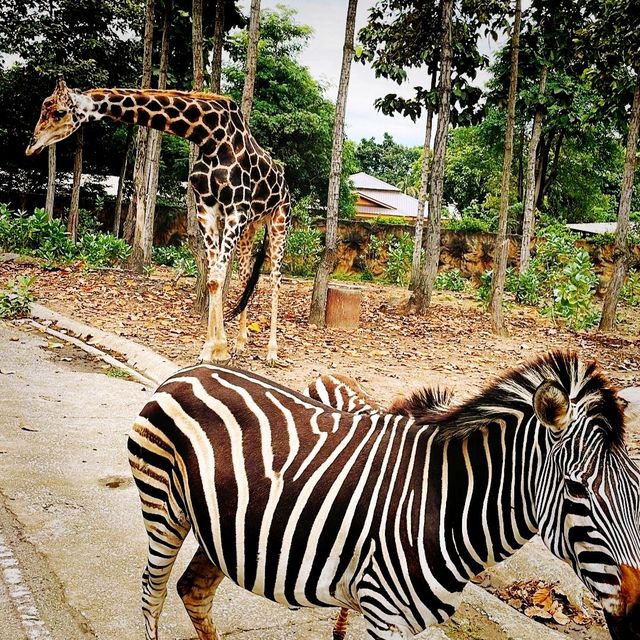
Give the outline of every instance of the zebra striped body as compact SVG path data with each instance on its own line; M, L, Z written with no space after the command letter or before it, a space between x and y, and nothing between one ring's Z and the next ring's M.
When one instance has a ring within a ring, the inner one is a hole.
M639 475L617 438L594 428L589 457L554 454L555 448L569 447L563 437L573 429L581 429L596 406L591 374L573 358L555 355L498 382L485 393L422 424L410 417L390 414L354 415L337 411L252 374L206 365L184 370L162 384L136 420L129 442L130 459L149 536L149 561L143 579L143 601L148 639L155 640L168 574L186 533L192 526L201 549L178 586L201 639L217 638L210 615L210 598L224 575L251 591L291 607L308 606L346 607L364 613L369 638L394 640L415 634L431 624L442 622L456 611L465 582L485 568L511 555L539 530L554 553L573 562L581 577L619 619L622 563L635 571L640 564L639 538L608 524L607 540L617 537L615 551L599 549L595 567L592 547L603 544L591 531L582 547L564 542L568 515L557 506L578 504L581 499L557 495L563 485L559 460L586 474L603 450L616 464L605 473L624 473L625 502L614 515L637 517ZM567 423L558 427L556 406L536 391L549 378L574 400ZM591 565L580 558L587 546ZM580 393L586 394L582 419ZM574 519L584 516L579 505ZM548 425L535 416L547 416Z

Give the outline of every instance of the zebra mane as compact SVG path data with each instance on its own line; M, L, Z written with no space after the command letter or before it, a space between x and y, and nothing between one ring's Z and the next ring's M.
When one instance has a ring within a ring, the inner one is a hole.
M582 362L574 352L557 350L547 353L509 371L490 384L481 392L460 404L442 412L432 412L416 419L416 424L428 424L440 427L439 436L440 440L462 439L509 414L523 414L527 417L533 413L533 397L536 390L543 381L555 381L566 392L573 404L581 407L591 416L602 415L607 435L607 443L612 447L622 445L624 438L624 419L623 402L618 396L616 390L599 369L595 361Z
M407 396L397 396L385 411L392 414L397 414L411 416L415 419L427 421L435 414L445 412L449 410L453 396L453 391L447 387L433 386L425 386L412 392Z

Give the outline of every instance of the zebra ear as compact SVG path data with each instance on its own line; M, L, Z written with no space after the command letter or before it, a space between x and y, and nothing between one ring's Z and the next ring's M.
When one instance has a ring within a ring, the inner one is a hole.
M570 422L570 401L566 392L559 386L557 382L548 380L542 383L534 393L533 402L534 411L539 421L545 426L556 432L560 432L568 427Z

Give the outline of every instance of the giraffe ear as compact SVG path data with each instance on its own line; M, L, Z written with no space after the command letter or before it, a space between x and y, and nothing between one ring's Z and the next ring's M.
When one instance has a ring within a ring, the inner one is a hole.
M571 419L570 404L570 400L566 392L559 386L557 382L548 380L542 383L535 392L533 398L533 407L537 418L542 424L553 431L558 432L562 431L568 427Z

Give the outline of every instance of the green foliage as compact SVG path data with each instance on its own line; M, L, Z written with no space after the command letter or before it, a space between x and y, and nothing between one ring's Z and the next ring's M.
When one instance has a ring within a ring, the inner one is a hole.
M527 269L524 273L520 273L511 267L507 269L505 288L506 291L514 294L516 301L524 305L537 307L540 302L541 296L541 278L538 270L535 265Z
M180 275L191 277L197 276L197 266L192 253L189 247L185 242L179 245L173 245L162 247L154 247L153 252L153 260L155 264L173 267Z
M388 244L388 255L385 273L385 277L390 283L402 286L406 286L409 281L413 250L413 239L408 233L404 233L398 237L392 237Z
M105 267L124 262L129 256L130 248L124 241L112 235L85 231L95 228L95 222L87 211L81 217L83 230L77 245L71 241L62 222L57 219L49 220L45 211L37 208L31 215L21 212L14 214L4 205L0 205L0 248L6 251L15 251L42 258L48 265L69 262L77 259L84 261L89 267Z
M421 149L417 147L408 147L394 141L391 135L385 132L381 143L376 142L373 137L367 139L363 138L355 147L355 155L360 170L379 179L396 186L405 192L407 186L405 182L407 177L412 171L414 163L419 160Z
M487 221L479 218L463 215L463 217L458 220L454 219L446 221L446 227L448 230L468 233L484 233L489 232L489 225Z
M91 267L108 267L125 263L131 253L131 248L124 240L120 239L109 233L87 233L80 238L77 247L80 257Z
M454 269L445 271L438 274L434 282L434 288L437 290L444 290L457 292L461 292L467 290L469 283L468 279L464 278L458 269Z
M479 279L479 284L476 293L478 299L486 309L488 306L491 292L492 270L484 272Z
M322 249L321 236L320 232L310 225L310 221L308 217L300 216L298 225L291 229L287 237L283 267L289 274L300 276L310 276L314 274L317 267Z
M627 305L636 307L640 305L640 271L636 269L630 269L628 273L620 295L622 301Z
M49 221L46 212L42 209L36 209L31 216L23 212L17 212L15 215L3 204L0 208L0 246L3 250L20 252L42 258L49 262L68 261L75 256L76 250L74 245L67 235L66 229L60 220L53 220Z
M0 290L0 318L11 318L28 316L30 313L30 305L34 300L32 289L36 277L21 276L14 280L10 280L7 284L6 288Z
M372 220L374 225L387 226L403 225L406 224L406 220L404 217L394 216L378 216Z
M131 379L129 372L124 369L117 367L111 366L107 366L103 371L106 376L114 378L123 379Z

